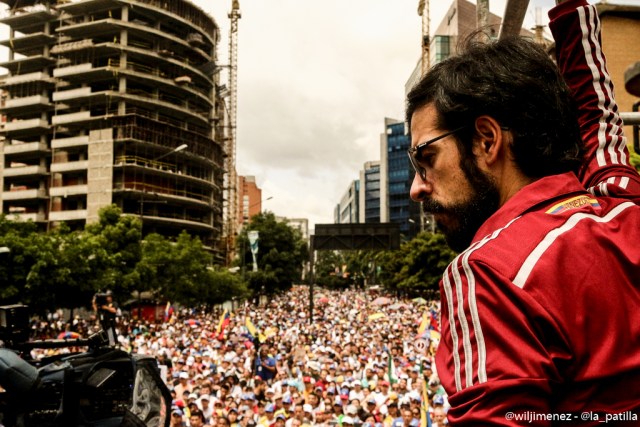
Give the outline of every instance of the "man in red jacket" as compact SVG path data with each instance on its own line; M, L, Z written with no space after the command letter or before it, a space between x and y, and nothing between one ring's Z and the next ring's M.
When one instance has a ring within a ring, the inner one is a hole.
M415 173L410 195L432 214L451 247L462 252L448 267L441 282L442 306L442 338L436 358L438 373L450 400L449 423L454 426L523 425L545 425L572 420L583 426L597 425L606 420L640 421L640 184L640 178L631 165L611 82L600 47L599 21L594 7L581 0L569 0L550 11L550 26L556 40L558 68L536 44L517 38L484 44L470 43L462 54L436 64L408 95L407 116L412 144L409 154Z

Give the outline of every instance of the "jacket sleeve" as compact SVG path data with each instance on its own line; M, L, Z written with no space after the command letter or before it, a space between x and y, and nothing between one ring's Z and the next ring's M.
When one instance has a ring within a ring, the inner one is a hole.
M551 409L551 399L553 384L559 382L559 375L553 362L555 356L547 350L541 331L551 329L544 327L545 310L524 290L517 287L487 264L479 262L465 262L464 258L458 257L448 268L441 283L442 305L442 333L437 355L438 374L448 394L451 407L448 414L450 424L458 426L510 426L527 423L508 416L526 416L526 413L549 413Z
M607 69L605 56L601 48L600 22L595 6L587 4L586 0L570 0L549 11L550 25L556 44L556 54L558 66L565 80L571 89L579 110L579 121L582 137L587 149L586 160L579 174L580 181L594 195L622 197L640 201L640 177L635 169L629 164L629 153L623 129L623 125L615 99L613 84Z

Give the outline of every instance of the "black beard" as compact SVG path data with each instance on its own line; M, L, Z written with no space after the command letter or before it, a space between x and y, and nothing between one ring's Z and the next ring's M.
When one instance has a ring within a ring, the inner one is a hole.
M474 161L468 161L460 165L470 184L472 192L467 201L448 206L443 205L431 199L427 199L422 202L424 213L445 213L451 218L455 219L454 224L449 226L445 224L437 224L444 235L448 245L456 252L461 252L469 247L475 234L480 227L500 206L500 198L498 189L494 180L478 168Z

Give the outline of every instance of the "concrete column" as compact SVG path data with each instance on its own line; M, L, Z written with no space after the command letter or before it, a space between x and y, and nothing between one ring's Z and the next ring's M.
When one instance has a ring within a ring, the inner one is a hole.
M91 130L88 148L88 164L87 179L88 183L87 198L87 223L97 222L99 218L98 212L101 207L112 203L114 143L112 127L107 129Z

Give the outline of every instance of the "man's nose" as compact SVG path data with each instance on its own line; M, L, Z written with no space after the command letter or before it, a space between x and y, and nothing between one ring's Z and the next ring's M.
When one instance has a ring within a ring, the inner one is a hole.
M414 176L410 189L410 198L414 201L418 202L422 201L431 194L433 189L431 183L424 181L417 172Z

